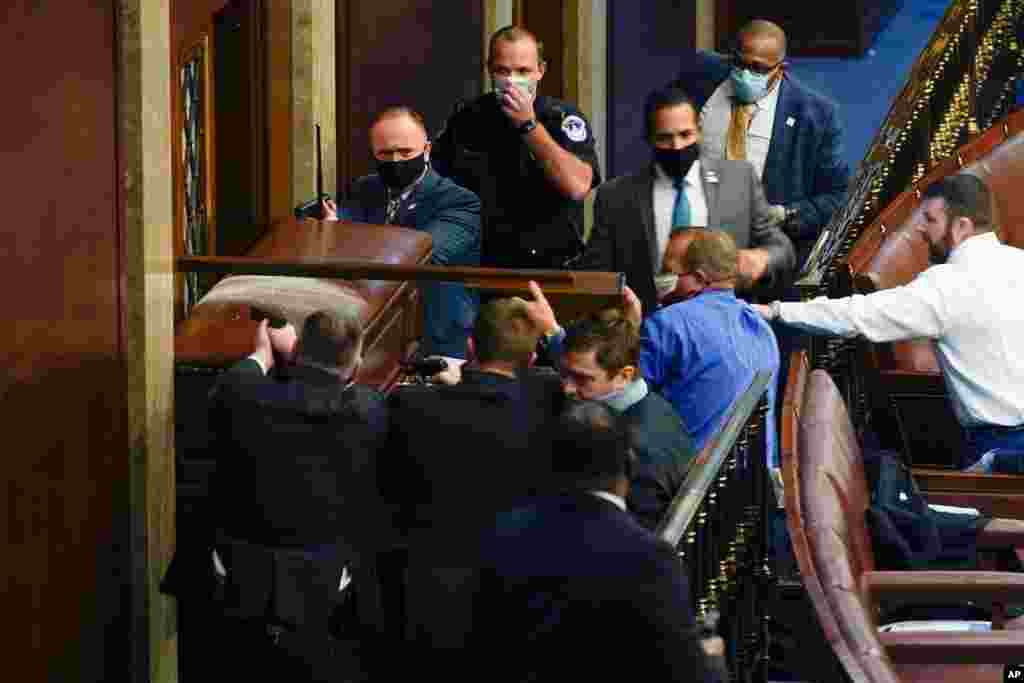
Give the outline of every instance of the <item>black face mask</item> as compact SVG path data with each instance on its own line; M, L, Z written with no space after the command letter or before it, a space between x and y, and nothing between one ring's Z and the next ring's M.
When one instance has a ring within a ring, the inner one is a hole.
M681 149L670 149L654 148L654 156L656 161L671 178L683 178L689 171L693 163L700 157L700 146L698 142Z
M377 161L378 172L385 185L394 190L401 190L408 186L418 179L426 166L426 156L422 153L418 156L407 160L393 161Z

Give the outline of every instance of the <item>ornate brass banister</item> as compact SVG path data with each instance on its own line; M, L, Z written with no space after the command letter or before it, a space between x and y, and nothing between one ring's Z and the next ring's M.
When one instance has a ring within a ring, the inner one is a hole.
M843 277L843 265L853 243L887 204L944 159L954 155L958 147L1005 115L1018 77L1024 72L1024 57L1019 46L1024 25L1024 0L953 0L929 42L918 57L904 85L869 148L851 185L846 205L836 213L815 248L815 257L809 260L798 284L805 297L848 293L848 284ZM816 357L815 366L823 364Z
M763 371L757 374L746 391L737 399L725 424L692 465L682 486L656 530L658 536L675 547L681 560L688 564L692 600L698 621L710 626L717 622L717 629L724 640L731 681L762 680L768 657L767 617L765 610L773 585L773 577L767 561L767 527L769 508L775 502L768 470L765 433L767 408L766 393L771 374Z

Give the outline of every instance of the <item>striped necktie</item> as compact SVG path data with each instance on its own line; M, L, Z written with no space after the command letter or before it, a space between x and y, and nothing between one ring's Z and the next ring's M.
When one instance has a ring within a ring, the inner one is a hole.
M673 185L677 192L675 202L673 207L672 222L671 224L673 228L679 226L690 226L690 206L686 195L684 178L673 178Z

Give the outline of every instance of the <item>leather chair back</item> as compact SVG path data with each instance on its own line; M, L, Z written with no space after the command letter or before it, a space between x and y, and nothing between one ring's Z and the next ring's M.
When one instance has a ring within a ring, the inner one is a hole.
M359 378L360 383L385 388L397 373L399 361L418 331L415 283L360 280L307 280L316 293L312 301L307 293L293 300L279 296L272 283L277 278L263 278L269 283L266 292L254 286L251 301L235 296L217 303L216 287L193 310L189 318L178 325L175 341L175 357L178 364L208 367L226 367L250 353L257 324L250 319L251 306L258 306L299 326L310 308L357 307L365 325L364 361ZM432 241L428 233L400 227L287 219L276 224L245 256L258 258L301 259L346 258L412 265L425 263L431 254Z
M782 460L787 524L803 583L827 641L852 680L893 683L898 681L885 654L872 616L859 591L860 575L874 568L870 537L864 520L869 498L859 445L841 396L828 374L822 370L807 372L806 356L794 354L783 404L782 427Z

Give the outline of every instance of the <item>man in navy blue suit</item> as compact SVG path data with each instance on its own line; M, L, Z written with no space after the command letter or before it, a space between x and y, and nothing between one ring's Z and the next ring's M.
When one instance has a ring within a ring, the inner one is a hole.
M715 159L744 159L752 163L761 179L767 200L797 250L797 274L801 269L818 236L845 198L850 172L842 151L842 129L835 103L796 80L785 71L786 37L779 25L755 19L739 31L735 54L727 56L700 50L685 58L678 84L693 98L701 115L704 157Z
M686 571L673 549L644 528L626 511L632 456L629 434L611 408L597 401L576 401L564 412L552 432L552 463L565 493L501 515L495 531L484 539L479 587L474 612L474 661L484 663L489 681L641 680L704 682L715 680L720 675L705 653L695 621Z
M347 220L377 224L399 225L429 232L434 242L430 264L445 266L479 266L481 254L481 204L476 194L437 174L430 165L431 147L423 117L410 107L396 106L384 110L375 117L370 130L371 146L379 172L357 179L351 191L339 208L331 199L322 205L325 220ZM426 355L440 355L456 366L463 361L478 305L477 295L459 283L424 282L419 285L423 294L424 320L423 350Z

